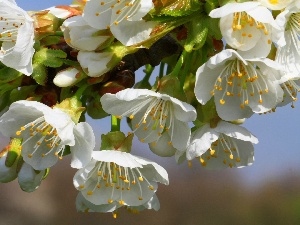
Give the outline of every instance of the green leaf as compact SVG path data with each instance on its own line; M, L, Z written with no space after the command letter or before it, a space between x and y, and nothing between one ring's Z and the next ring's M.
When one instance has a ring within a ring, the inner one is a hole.
M4 67L0 69L0 83L6 83L16 79L17 78L23 75L19 72L14 69L8 67Z
M62 66L64 62L63 61L62 59L64 59L68 56L67 55L64 51L45 48L41 48L34 56L33 61L34 64L42 64L47 67L51 67L56 68Z
M159 13L163 15L167 15L175 17L177 17L189 15L194 12L200 9L202 5L199 0L176 0L174 1L173 1L161 9Z
M58 44L61 40L61 37L57 36L54 36L50 35L52 36L47 36L45 37L41 40L40 40L42 44L42 45L46 46Z
M33 66L33 71L32 75L31 75L34 80L39 84L44 86L46 84L47 80L47 71L46 67L42 64L34 63Z
M184 45L184 47L187 52L191 52L192 50L199 49L205 44L208 33L208 29L203 22L203 16L199 17L197 17L187 24L188 32L188 36L186 41Z

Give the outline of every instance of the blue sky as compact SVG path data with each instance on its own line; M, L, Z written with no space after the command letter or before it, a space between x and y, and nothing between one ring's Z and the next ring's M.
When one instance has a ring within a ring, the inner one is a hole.
M249 182L266 180L288 173L299 173L300 169L300 132L299 128L300 120L300 105L296 103L296 106L293 110L289 105L282 108L278 108L275 113L264 115L255 115L246 121L244 126L257 136L260 142L255 147L255 164L247 168L239 169L237 173ZM38 0L16 0L17 4L22 8L26 10L36 10L43 9L55 5L70 4L72 1L60 0ZM98 126L94 126L97 130L97 138L102 133L108 132L109 128L109 124L107 121L104 123L98 124ZM147 156L152 157L162 163L167 163L168 167L176 166L172 160L155 158L150 152ZM147 146L145 146L145 151L146 153Z

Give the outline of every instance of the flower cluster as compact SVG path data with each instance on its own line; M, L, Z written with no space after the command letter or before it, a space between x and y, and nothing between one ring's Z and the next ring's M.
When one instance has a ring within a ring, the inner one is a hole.
M296 101L300 76L300 0L271 1L263 0L221 3L224 1L193 1L103 0L75 1L71 6L56 6L43 10L29 13L18 7L14 0L0 0L0 133L10 138L10 142L0 153L0 182L5 183L17 179L22 190L29 192L36 190L47 176L50 169L66 155L71 155L71 167L78 169L73 180L74 187L78 190L76 205L77 211L98 212L112 212L115 217L119 208L123 207L133 212L148 209L159 210L160 204L156 193L159 183L169 185L168 174L163 167L147 159L131 154L132 142L134 135L155 154L162 157L173 157L176 163L187 161L189 165L196 159L206 169L239 168L254 164L254 144L258 143L258 139L240 124L253 115L275 111L276 107L280 107ZM96 120L111 116L111 132L101 135L101 147L97 150L93 128L85 120L87 115ZM126 136L121 130L120 121L125 118L132 131ZM145 65L143 77L136 82L134 72ZM159 71L153 69L159 65Z

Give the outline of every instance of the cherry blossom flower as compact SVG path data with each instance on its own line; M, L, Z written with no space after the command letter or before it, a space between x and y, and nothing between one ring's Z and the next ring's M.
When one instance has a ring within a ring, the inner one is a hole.
M100 30L105 29L109 29L115 37L117 39L123 44L127 46L137 44L149 38L151 32L156 23L152 22L147 22L142 19L154 6L152 2L153 1L143 0L119 1L115 0L112 1L108 0L91 0L86 3L84 10L83 17L87 22L91 26L95 28Z
M186 153L186 157L189 161L195 158L195 157L199 157L200 162L205 168L210 169L217 169L229 167L240 167L247 166L252 164L254 160L254 151L253 144L259 143L258 142L257 138L244 128L240 126L223 121L220 121L215 128L211 128L209 124L206 124L193 132L190 144L187 149Z
M254 113L263 113L268 111L275 107L283 98L283 92L279 82L281 78L279 71L282 69L278 63L266 58L242 58L235 50L227 49L212 57L203 65L197 70L196 74L195 93L196 97L201 104L205 104L213 95L218 115L224 120L228 121L250 117Z
M36 170L43 170L54 165L60 157L62 158L66 146L70 146L72 158L71 166L75 168L80 168L89 162L91 158L91 153L95 144L95 138L92 129L89 124L83 122L75 124L70 115L58 108L51 108L39 102L22 100L13 103L10 107L9 110L0 117L0 131L4 135L10 137L18 137L23 138L22 149L21 153L24 161L30 165Z
M276 22L281 29L274 29L273 31L274 35L273 39L277 46L275 61L279 63L284 67L284 71L282 72L283 76L283 80L300 79L300 43L299 39L300 35L300 24L299 26L300 18L300 1L295 1L287 6L284 11L279 14L276 18Z
M30 75L33 70L32 63L32 59L34 52L34 30L33 19L22 9L16 5L15 1L0 0L0 43L2 43L0 51L0 61L5 65L23 73L26 75Z
M220 18L220 29L224 39L228 45L242 52L243 55L249 57L265 57L269 54L271 47L271 36L272 26L276 26L271 12L266 7L262 6L260 2L244 2L242 3L229 3L219 8L215 9L210 12L209 16L213 18Z
M142 206L152 199L157 189L157 182L158 182L168 185L168 175L164 168L155 163L143 158L124 152L112 150L103 150L99 151L94 151L92 155L92 161L85 167L77 171L74 177L74 186L78 189L85 200L83 201L79 199L81 203L78 208L86 207L94 211L111 212L122 206L129 206L133 207Z
M108 93L102 96L101 101L104 110L108 113L122 117L127 115L131 120L132 126L134 132L141 141L146 143L157 142L162 137L164 132L169 133L169 138L164 138L165 142L165 145L171 145L178 150L185 149L188 143L190 136L190 129L187 123L196 120L196 112L193 106L181 101L166 94L162 94L152 91L144 89L126 89L114 94L110 94Z

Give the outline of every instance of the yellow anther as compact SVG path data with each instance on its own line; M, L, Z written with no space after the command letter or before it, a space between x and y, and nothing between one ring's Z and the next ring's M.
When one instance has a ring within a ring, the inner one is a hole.
M220 104L224 105L225 104L225 100L224 99L220 99Z
M230 154L229 158L232 159L233 159L233 154Z
M17 131L16 134L17 136L21 135L21 131Z
M93 191L89 191L88 190L87 195L91 196L89 195L93 195Z
M188 163L188 167L191 168L192 167L192 163L189 159Z
M33 155L31 154L26 155L29 157L27 158L32 158Z
M210 152L210 154L211 156L215 154L215 150L211 149Z
M118 201L120 205L124 205L126 203L122 200L120 200Z
M134 115L132 114L128 117L131 119L135 118L134 117Z
M236 162L240 162L241 161L239 157L237 157L236 160Z
M143 199L141 196L137 198L140 200L144 200Z
M101 186L100 184L97 184L97 187L98 189L102 187Z
M154 190L154 188L151 184L149 187L150 190Z
M108 201L106 201L110 204L114 202L113 201L112 199L108 199Z
M140 176L138 179L140 179L138 180L142 182L144 180L143 177Z
M85 187L83 184L79 186L80 189L84 189Z

